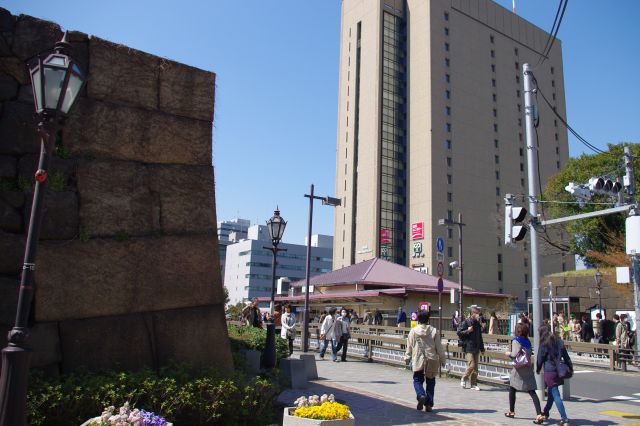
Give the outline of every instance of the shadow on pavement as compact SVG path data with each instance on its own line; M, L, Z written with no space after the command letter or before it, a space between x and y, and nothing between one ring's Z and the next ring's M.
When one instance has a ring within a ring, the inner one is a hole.
M358 424L369 425L392 425L444 421L454 421L459 419L454 416L448 416L446 411L439 413L436 406L433 412L418 411L415 407L409 407L395 401L381 400L379 396L368 396L334 387L312 383L307 389L287 389L279 395L278 401L289 406L299 397L312 395L333 394L338 402L348 405ZM488 412L488 410L457 410L461 412ZM366 393L366 386L361 390Z

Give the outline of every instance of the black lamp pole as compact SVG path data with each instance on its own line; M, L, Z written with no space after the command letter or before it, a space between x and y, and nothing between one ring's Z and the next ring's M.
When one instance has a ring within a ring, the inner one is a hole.
M601 273L598 268L597 270L594 277L596 282L597 287L597 291L599 298L599 310L604 319L604 317L601 298L601 291L602 277L602 273Z
M273 369L276 364L275 326L274 319L274 306L275 300L276 278L277 252L282 251L288 251L284 249L277 248L280 242L287 224L281 216L278 208L274 212L274 216L267 221L267 227L271 238L272 246L264 246L263 248L270 250L273 254L272 261L272 280L270 304L270 319L266 323L267 327L267 331L264 351L262 355L262 364L264 369L269 370Z
M2 350L2 372L0 378L0 426L19 426L26 425L26 401L28 372L32 351L28 344L29 336L28 318L35 289L34 275L36 267L35 260L42 218L42 205L51 154L55 146L56 134L67 112L74 102L84 83L84 78L74 61L64 53L69 47L65 35L62 40L56 44L54 52L45 58L38 58L37 64L30 69L36 110L40 117L38 132L41 138L41 149L38 168L34 175L35 185L20 284L17 310L15 324L8 336L8 346Z
M310 194L304 194L305 197L309 198L309 211L308 230L306 256L305 290L305 298L303 324L302 343L303 352L308 352L309 348L309 294L310 280L311 258L311 242L312 234L313 212L313 203L315 199L322 200L322 205L341 206L341 199L330 197L320 197L314 195L314 186L312 183L310 189Z

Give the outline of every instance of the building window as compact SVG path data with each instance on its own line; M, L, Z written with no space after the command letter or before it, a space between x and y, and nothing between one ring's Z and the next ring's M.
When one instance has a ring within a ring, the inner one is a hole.
M444 12L444 19L445 21L449 21L449 14L448 12Z
M497 148L499 147L499 141L498 139L494 139L494 147Z
M495 40L493 35L490 35L490 43L494 44L494 42Z
M495 51L492 49L490 53L491 58L495 58Z
M554 74L554 67L551 67L550 69L550 73L553 74Z
M520 69L519 62L516 61L515 64L515 69L518 70Z
M494 132L498 132L498 124L493 123L495 124L493 124Z
M450 28L446 27L445 26L444 31L445 36L449 36L449 29Z
M446 83L450 83L450 76L449 74L445 74L445 79Z
M496 181L497 180L501 179L500 178L500 173L497 169L495 172Z
M446 140L446 148L449 150L453 149L452 148L452 141L450 140Z
M502 281L503 277L502 279L502 271L498 271L498 281Z
M525 284L529 282L528 278L529 278L527 273L525 273L524 276L524 282Z
M522 158L524 153L524 152L523 148L519 148L519 154Z
M445 65L446 67L450 67L450 60L449 58L445 58Z
M519 133L519 141L523 141L523 137L522 133Z
M448 202L452 202L452 194L451 192L447 192L447 200Z
M557 142L559 138L558 133L555 133L554 137Z
M562 264L562 271L565 272L566 270L566 264L564 261Z
M491 69L494 74L495 72L495 64L491 64Z
M444 47L445 45L445 51L449 51L450 50L450 46L449 43L445 42Z
M492 87L496 87L496 80L494 79L492 79Z
M551 86L554 87L555 87L555 80L552 80L551 82Z
M453 214L452 210L447 210L447 219L451 221L453 220Z
M447 246L447 256L449 257L453 257L453 248L449 246L448 248Z
M520 112L521 112L521 104L517 104L517 111Z
M556 101L554 100L556 100L556 96L555 92L553 93L552 94L552 100Z
M518 118L518 126L522 127L522 119L520 118Z
M495 164L499 164L499 159L500 161L499 155L495 155L495 159L493 160L495 160Z
M451 228L447 228L447 235L449 239L452 239L453 237L453 229Z
M451 174L447 174L447 182L448 184L452 184L452 176Z
M453 274L453 269L450 265L448 268L448 276L452 276Z
M516 48L518 47L514 48L514 52L515 56L518 56L519 54L518 48Z
M446 123L446 130L447 132L451 132L452 128L452 127L451 123Z
M558 161L557 160L556 165L556 166L558 170L562 167L560 167L560 162Z
M555 150L557 155L559 155L559 147L556 147Z
M517 89L516 91L516 95L519 99L521 96L521 94L519 89Z
M497 109L494 108L493 111L493 116L496 117L497 117Z
M525 179L523 178L521 178L521 186L524 187L525 185Z
M445 108L445 112L447 116L450 116L451 114L451 107L447 106Z
M516 83L518 83L519 85L520 81L520 76L518 75L516 75Z
M496 187L496 196L500 196L501 194L500 187Z
M528 259L525 257L523 260L524 267L528 267Z
M446 99L450 99L451 95L451 94L450 90L446 90L445 93L445 97Z
M500 264L502 263L502 254L498 253L497 256L497 263Z
M554 119L554 127L558 127L557 121L558 120Z
M493 102L497 102L497 95L495 94L492 95Z
M521 161L520 166L520 171L524 171L524 165Z
M450 167L452 166L452 159L451 157L447 157L446 162L447 162L447 166Z

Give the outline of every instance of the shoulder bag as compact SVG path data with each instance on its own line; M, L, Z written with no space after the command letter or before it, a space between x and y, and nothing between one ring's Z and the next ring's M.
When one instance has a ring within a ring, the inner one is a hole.
M562 360L562 352L563 344L558 344L558 350L556 362L556 368L559 379L568 379L572 377L573 373L572 369Z
M527 367L530 365L531 361L529 354L522 346L519 351L517 353L512 363L512 366L517 369L525 367Z

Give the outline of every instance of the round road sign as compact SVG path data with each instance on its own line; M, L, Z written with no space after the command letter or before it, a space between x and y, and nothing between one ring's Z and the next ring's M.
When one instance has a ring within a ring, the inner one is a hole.
M441 276L438 280L437 285L438 292L443 292L443 280Z
M444 271L444 267L443 262L438 262L437 265L437 272L440 278L443 276Z

